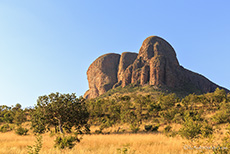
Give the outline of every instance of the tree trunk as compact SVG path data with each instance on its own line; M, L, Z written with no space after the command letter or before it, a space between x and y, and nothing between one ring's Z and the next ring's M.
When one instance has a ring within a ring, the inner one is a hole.
M59 130L61 134L63 134L62 123L60 119L58 119L59 126Z

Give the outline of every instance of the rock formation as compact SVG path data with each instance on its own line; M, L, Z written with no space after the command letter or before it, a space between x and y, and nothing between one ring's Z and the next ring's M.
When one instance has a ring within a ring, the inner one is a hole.
M104 93L109 90L118 86L126 86L130 84L147 85L145 84L153 85L159 87L178 88L176 89L186 90L190 92L195 92L199 91L201 93L212 92L218 87L222 89L223 88L213 83L203 76L188 70L179 65L175 52L171 45L168 42L161 38L156 36L151 36L145 39L140 49L139 54L129 52L125 52L120 55L118 54L107 54L100 57L95 60L90 66L87 72L87 76L89 84L89 90L85 93L84 98L94 98ZM227 89L224 90L228 91Z
M106 54L98 58L92 63L88 69L87 74L87 78L89 82L89 90L85 93L84 97L87 98L94 98L104 93L113 87L113 86L117 81L117 75L120 56L119 54L109 53L111 54Z

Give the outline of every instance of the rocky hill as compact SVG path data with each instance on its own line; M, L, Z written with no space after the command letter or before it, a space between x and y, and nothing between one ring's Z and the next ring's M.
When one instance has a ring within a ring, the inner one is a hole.
M224 88L217 85L201 75L186 69L179 65L176 55L175 51L169 43L163 39L157 36L151 36L145 39L138 53L125 52L120 55L119 54L111 53L103 55L98 58L92 63L88 69L87 74L88 81L89 85L89 89L84 95L85 98L94 98L99 96L103 94L109 90L115 88L119 86L124 87L130 84L139 85L151 85L155 86L159 88L161 87L180 90L185 91L189 93L200 93L213 92L217 88L225 89L228 93L228 90Z

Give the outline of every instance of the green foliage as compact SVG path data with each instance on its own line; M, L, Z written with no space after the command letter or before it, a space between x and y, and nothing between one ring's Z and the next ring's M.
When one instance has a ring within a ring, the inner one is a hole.
M164 133L166 133L166 134L170 132L172 128L170 125L167 125L164 129Z
M152 131L155 132L153 131L158 131L159 125L145 125L145 130L148 131Z
M27 146L27 150L28 154L39 154L39 153L42 148L42 136L41 135L37 135L36 138L35 144L32 146Z
M158 131L159 125L154 125L151 130L152 131Z
M20 126L19 128L15 129L15 133L19 135L27 135L27 132L30 131L26 128L24 128Z
M80 142L80 138L79 140L76 136L62 136L64 137L59 136L57 137L56 137L54 146L55 148L64 149L68 148L71 149L75 146L75 142Z
M23 110L18 109L15 113L14 118L14 124L15 122L18 126L19 125L26 121L26 116Z
M183 122L183 113L181 114L182 113L177 113L174 115L174 119L173 117L172 122L180 124Z
M214 102L219 103L220 103L226 100L227 99L227 95L225 90L223 89L221 89L217 88L214 93L213 96L214 94Z
M4 132L3 133L13 130L12 129L9 125L10 124L4 124L4 125L0 127L0 132Z
M192 119L194 121L203 121L202 114L203 116L203 110L198 110L200 111L194 110L185 110L183 114L184 114L183 119L185 121L188 119Z
M155 101L151 100L147 105L146 103L146 107L148 112L147 113L149 118L151 116L155 118L156 117L158 116L158 112L162 109L161 108L160 104Z
M52 93L49 95L40 96L37 101L37 105L35 106L35 110L31 115L31 119L32 125L31 125L35 133L44 133L47 129L48 131L51 126L57 127L58 126L60 132L63 133L63 129L64 127L67 131L71 131L71 128L74 127L78 130L79 130L87 124L88 119L89 115L85 105L85 101L82 97L80 98L76 98L75 94L66 94Z
M137 133L138 132L140 128L140 124L137 123L139 122L134 122L130 124L130 129L131 129L133 133Z
M202 137L206 138L211 136L212 135L214 131L213 126L209 124L206 122L204 124L203 122L201 129L201 133Z
M175 105L179 100L174 93L172 94L164 95L160 95L159 99L159 103L161 107L161 109L165 110L175 106Z
M230 102L226 102L228 103L222 103L219 111L215 112L217 113L212 117L213 122L215 122L217 124L225 123L230 122Z
M181 136L187 138L185 139L190 139L197 138L200 133L201 135L201 129L202 125L197 121L194 121L190 118L188 119L184 122L183 126L179 131L179 132Z
M160 117L166 121L167 123L171 123L175 116L177 112L174 108L169 109L165 110L159 112Z
M147 131L151 131L152 129L152 125L145 125L145 130Z
M31 128L32 128L34 133L37 134L37 133L40 134L45 133L46 130L47 118L45 114L43 114L42 108L36 107L34 108L36 109L32 112L31 113Z
M100 128L99 130L95 130L95 134L103 134L102 130L103 131L104 130Z
M184 98L183 98L181 102L183 106L184 106L186 110L191 109L189 110L193 110L195 106L198 101L199 100L197 95L193 94L189 94L189 95Z
M11 111L9 111L5 113L4 116L4 121L8 123L13 123L14 117L13 112Z

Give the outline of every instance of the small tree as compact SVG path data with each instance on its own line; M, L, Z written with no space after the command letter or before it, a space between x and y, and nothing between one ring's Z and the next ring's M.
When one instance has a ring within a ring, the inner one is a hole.
M19 110L15 112L14 119L14 124L15 122L18 126L19 125L26 121L26 116L23 110Z
M78 131L80 131L82 127L86 127L89 115L86 108L84 98L80 97L81 98L76 98L75 94L68 94L52 93L49 95L40 96L37 101L37 105L35 106L35 110L32 114L32 128L34 128L35 132L42 133L46 130L48 129L49 131L50 126L58 126L60 133L63 133L63 128L67 128L70 132L73 126Z

